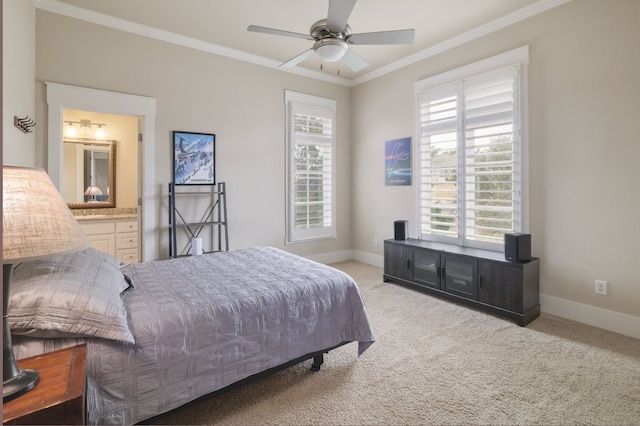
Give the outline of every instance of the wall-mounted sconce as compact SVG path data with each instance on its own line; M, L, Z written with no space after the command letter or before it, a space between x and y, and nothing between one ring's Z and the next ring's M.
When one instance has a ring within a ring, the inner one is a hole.
M106 137L104 128L107 125L103 123L93 123L89 120L82 120L78 121L64 121L67 125L65 132L65 136L72 138L79 137L94 137L98 139L103 139ZM91 133L92 129L92 126L97 126L97 128L93 134ZM74 124L78 124L78 127L74 126Z

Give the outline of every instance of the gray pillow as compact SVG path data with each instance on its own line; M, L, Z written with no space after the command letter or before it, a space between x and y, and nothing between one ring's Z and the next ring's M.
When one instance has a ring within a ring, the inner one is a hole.
M128 326L127 313L120 293L130 287L119 268L120 261L109 255L93 249L88 249L74 253L25 262L15 267L10 289L10 303L8 313L8 319L12 334L26 334L32 337L57 338L85 336L102 338L134 343L134 339Z

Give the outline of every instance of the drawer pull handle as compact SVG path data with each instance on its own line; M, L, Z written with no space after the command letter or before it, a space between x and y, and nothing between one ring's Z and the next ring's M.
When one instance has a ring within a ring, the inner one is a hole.
M478 287L481 288L482 286L482 275L480 274L478 274Z
M410 269L410 259L406 259L406 265L407 269Z

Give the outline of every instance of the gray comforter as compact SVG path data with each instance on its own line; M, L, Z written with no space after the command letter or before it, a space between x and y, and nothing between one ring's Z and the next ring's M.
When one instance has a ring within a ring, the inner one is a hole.
M361 295L355 282L347 275L333 268L272 248L254 248L130 265L122 270L132 280L133 286L122 294L135 344L95 338L82 339L87 343L88 407L90 424L132 424L167 411L247 377L310 353L332 347L346 341L358 342L358 354L362 354L374 341ZM32 339L21 337L14 341L14 346L33 345L36 341L49 346L46 350L77 343L80 339Z

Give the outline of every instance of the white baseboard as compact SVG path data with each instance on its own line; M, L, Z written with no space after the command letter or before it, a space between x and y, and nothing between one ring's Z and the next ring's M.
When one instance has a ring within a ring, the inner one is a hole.
M317 255L305 256L309 259L317 262L325 264L336 263L340 262L354 259L354 255L352 250L344 250L340 251L325 253Z
M343 251L330 252L317 255L305 256L308 258L317 262L325 264L336 263L351 260L353 260L368 264L373 266L382 268L384 265L384 258L382 255L378 255L356 250L341 250Z
M352 259L357 261L381 268L385 267L384 266L384 256L365 252L361 251L355 251L354 249Z
M610 331L635 338L640 339L640 317L625 314L546 295L540 294L541 311L553 315ZM321 263L334 263L349 260L354 260L380 268L384 266L384 256L356 250L344 250L311 257L309 257Z
M614 332L635 338L640 339L640 317L630 315L600 308L546 295L540 293L540 299L541 311L550 314Z

